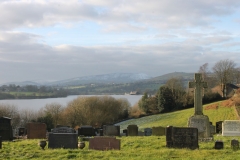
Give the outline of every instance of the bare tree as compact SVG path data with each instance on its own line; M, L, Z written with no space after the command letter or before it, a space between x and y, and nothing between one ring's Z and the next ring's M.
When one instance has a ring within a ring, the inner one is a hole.
M47 104L44 109L45 114L50 114L53 119L53 123L55 127L56 127L59 122L62 112L64 109L62 105L57 103L50 103L52 104Z
M13 129L14 128L16 128L19 124L20 120L20 116L17 108L15 107L17 106L5 104L0 104L0 117L8 117L12 119L11 121Z
M208 68L208 63L206 63L201 66L200 67L198 72L203 74L202 75L203 80L206 80L208 76L209 71Z
M222 96L225 97L226 97L226 87L227 83L231 83L232 82L234 78L234 74L235 66L236 65L234 61L227 59L225 60L221 60L216 63L213 67L214 68L212 68L214 72L217 79L221 86Z
M37 119L38 115L36 111L28 109L23 109L21 110L20 111L20 116L21 120L20 121L20 126L22 127L26 127L26 124L29 122L38 120Z
M239 67L235 69L234 76L234 81L236 84L240 84L240 67Z

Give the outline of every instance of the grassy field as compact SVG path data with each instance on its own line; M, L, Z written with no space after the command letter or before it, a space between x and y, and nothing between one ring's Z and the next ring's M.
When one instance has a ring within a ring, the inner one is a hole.
M130 120L119 124L121 128L122 129L126 129L129 124L134 124L138 125L139 129L139 130L143 130L144 128L160 126L166 127L167 126L185 127L187 126L188 118L192 115L194 114L194 110L195 109L192 108L184 110L169 113L163 114L154 115ZM209 119L212 123L214 126L217 121L230 120L236 120L238 119L236 114L235 111L234 107L225 107L221 104L225 102L216 102L218 103L213 103L206 105L203 106L203 111L204 115L208 115Z
M64 160L71 159L94 160L100 159L109 160L113 159L120 160L136 160L140 159L145 160L156 160L179 159L194 160L198 159L225 160L235 160L240 159L240 150L235 151L231 149L230 142L231 139L237 137L224 137L215 135L215 140L222 140L224 143L224 149L220 150L213 149L214 145L214 141L210 142L199 142L199 149L195 150L185 149L175 149L166 147L166 143L165 136L159 136L137 137L118 137L118 139L121 139L121 150L97 151L88 149L88 142L86 142L86 146L83 150L77 149L49 149L46 147L44 151L37 145L39 140L17 140L14 142L3 142L2 147L0 150L0 159L23 160L35 160L45 159L52 160Z
M96 160L100 159L109 160L113 159L120 160L139 160L168 160L172 159L201 160L205 159L208 160L235 160L240 159L240 150L235 151L231 149L230 142L233 139L239 139L239 137L223 137L220 135L214 135L214 141L208 142L199 142L199 149L194 150L186 149L175 149L166 147L166 136L130 137L116 137L121 140L121 150L99 151L87 149L89 145L86 141L86 146L83 150L77 149L49 149L46 147L44 151L37 145L39 140L17 140L14 142L3 142L2 147L0 150L0 159L15 159L19 160L24 159L38 160L42 159L57 160L73 159ZM155 115L132 120L120 123L121 129L126 128L130 124L137 124L140 130L147 127L172 125L175 126L187 126L187 120L193 113L193 109L189 109L166 114ZM208 115L213 124L217 121L228 119L229 120L233 120L237 119L234 108L232 107L226 107L222 106L222 102L215 103L204 106L204 114ZM224 149L220 150L213 149L215 140L220 140L224 142Z

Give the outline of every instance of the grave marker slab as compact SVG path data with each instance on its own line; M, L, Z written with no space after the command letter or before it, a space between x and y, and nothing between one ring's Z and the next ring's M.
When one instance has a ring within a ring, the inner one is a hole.
M194 88L194 108L195 110L194 115L189 118L188 123L188 127L197 128L198 130L198 136L200 139L203 138L207 138L211 137L210 130L210 122L208 116L204 115L203 116L202 98L203 94L202 92L204 88L207 88L207 83L203 81L202 80L202 74L200 73L195 73L195 78L193 82L189 82L189 88Z
M11 124L11 118L5 117L0 117L0 135L2 138L2 140L13 140L13 132Z
M235 139L234 139L232 140L231 141L231 148L235 149L233 150L238 150L239 148L239 141Z
M152 127L152 135L155 136L161 136L166 135L166 128L164 127L159 126L157 127Z
M84 136L89 136L89 137L97 135L95 133L95 132L94 128L92 126L88 126L87 125L83 126L82 125L79 129L78 127L78 135L81 136L79 135Z
M77 133L73 133L75 132L74 129L67 127L60 127L52 129L53 132L49 133L48 138L49 143L48 144L48 148L52 148L52 149L56 148L73 149L77 149L78 147L78 135Z
M240 120L225 120L222 124L222 136L240 136Z
M223 149L224 145L225 144L221 141L216 141L215 144L214 148L217 149Z
M120 140L115 137L102 137L102 136L100 137L96 136L98 137L91 138L89 141L89 149L100 150L120 150Z
M103 136L120 136L120 126L110 125L104 125L103 128Z
M197 128L179 127L174 127L170 126L166 128L166 146L170 148L182 148L197 149L199 148L198 141L198 132Z
M45 123L27 123L27 139L45 139L46 137L46 130L47 128Z
M151 136L152 134L152 129L150 128L145 128L144 131L145 136Z
M130 136L138 136L138 126L136 125L128 125L127 130L127 135Z
M216 122L216 133L222 133L222 125L223 121L220 121Z

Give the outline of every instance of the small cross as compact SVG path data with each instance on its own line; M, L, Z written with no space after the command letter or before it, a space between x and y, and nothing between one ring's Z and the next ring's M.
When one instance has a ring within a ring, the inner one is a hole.
M189 88L194 88L194 103L195 113L193 114L198 115L203 115L202 98L202 92L203 88L207 88L207 82L202 81L202 74L200 73L195 73L195 80L193 82L189 82Z

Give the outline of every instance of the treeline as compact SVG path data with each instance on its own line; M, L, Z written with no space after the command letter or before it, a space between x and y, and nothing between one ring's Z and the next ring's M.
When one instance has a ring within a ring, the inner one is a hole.
M24 99L43 98L49 98L62 97L66 97L68 94L66 90L62 88L58 87L48 86L43 86L31 85L21 86L13 84L9 84L11 85L6 85L0 86L0 99Z
M0 104L0 117L4 116L12 118L12 124L13 128L21 127L25 127L27 122L39 122L46 123L47 127L49 131L57 125L59 124L73 127L84 125L91 125L97 127L99 127L105 124L112 124L115 122L128 118L128 112L130 108L130 104L127 99L116 99L110 96L94 96L90 97L79 97L69 102L67 106L63 106L57 103L48 104L44 107L38 111L28 110L18 110L16 106Z
M135 108L135 112L137 112L143 114L148 114L165 113L174 111L179 110L190 108L194 106L194 95L193 90L189 90L185 88L183 82L178 78L172 78L168 80L166 84L160 87L158 91L155 95L148 95L148 93L144 93L138 104L138 106L141 111L137 111ZM223 99L221 95L219 93L213 92L209 89L204 91L206 92L205 93L203 97L203 103L208 103L221 100Z

